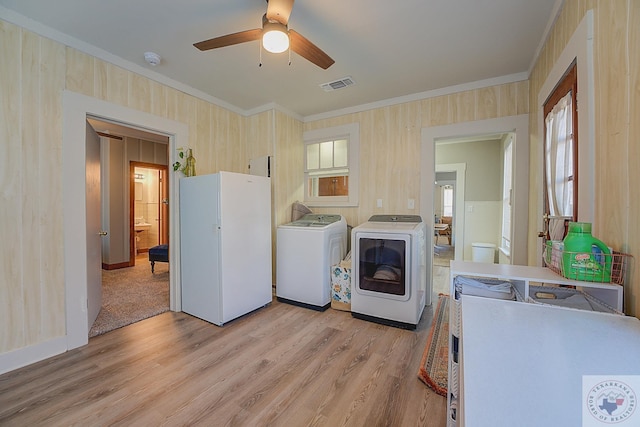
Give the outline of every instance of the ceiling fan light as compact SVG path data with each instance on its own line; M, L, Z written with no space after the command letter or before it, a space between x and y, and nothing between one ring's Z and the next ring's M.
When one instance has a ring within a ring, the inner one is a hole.
M262 38L263 47L269 52L274 53L281 53L285 51L289 48L289 36L284 25L276 23L269 23L264 26L263 40Z

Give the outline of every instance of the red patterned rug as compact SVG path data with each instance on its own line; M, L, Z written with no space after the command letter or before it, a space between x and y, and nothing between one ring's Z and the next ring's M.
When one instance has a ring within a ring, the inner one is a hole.
M447 392L448 376L448 354L449 332L449 301L450 299L448 295L440 294L436 310L427 342L420 365L418 377L438 394L446 396Z

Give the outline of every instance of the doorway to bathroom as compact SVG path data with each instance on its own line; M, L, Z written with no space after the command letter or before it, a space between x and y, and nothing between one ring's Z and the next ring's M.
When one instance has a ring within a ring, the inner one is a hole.
M510 209L506 216L510 218L510 250L508 260L500 261L512 264L525 265L527 261L528 201L529 157L528 114L423 128L421 150L421 192L420 211L423 218L430 218L431 224L435 224L436 204L435 206L436 172L447 172L442 169L446 164L462 164L466 179L457 176L454 191L454 206L452 224L452 243L455 248L455 261L472 261L472 242L499 241L503 231L499 222L492 222L492 228L482 226L483 222L489 222L506 215L502 208L506 199ZM507 140L504 135L512 133L513 137L512 154L513 174L508 198L503 197L503 147ZM494 175L492 179L496 182L491 193L485 192L488 181L482 177L488 162L481 161L493 152ZM433 262L435 235L430 233L430 246L433 288L437 290L436 266ZM499 141L493 148L483 147L480 139L499 135ZM443 237L438 236L438 244L444 243ZM465 195L461 201L456 201L460 195ZM448 280L445 276L446 288L448 294ZM448 267L442 267L445 271L448 277ZM463 192L459 187L466 184ZM483 235L488 230L492 235Z
M87 344L90 326L87 310L88 290L87 279L89 270L100 272L101 268L99 262L95 265L89 263L89 237L94 231L87 227L86 191L87 147L87 128L86 123L88 118L98 118L122 125L163 135L168 139L164 152L168 154L167 165L175 161L177 147L187 144L189 126L185 123L163 117L70 91L63 91L62 155L65 160L62 176L62 185L65 190L61 201L64 221L63 228L65 283L64 289L66 330L66 349L71 350ZM181 311L182 306L180 290L181 286L180 275L178 235L179 213L177 209L177 191L178 177L169 173L170 204L169 209L171 214L169 235L175 246L169 253L169 306L171 311ZM119 212L124 213L126 208L122 207ZM129 242L127 238L126 242L127 250Z
M129 198L129 220L130 250L129 258L131 266L136 265L136 260L142 255L146 254L153 246L169 244L168 229L169 219L168 178L168 166L144 162L130 161L129 174L129 183L130 187Z
M148 251L152 246L169 243L169 228L168 137L91 117L87 121L100 137L101 213L102 229L106 231L102 241L101 306L93 324L89 325L89 338L94 337L135 322L168 311L170 306L169 264L161 263L152 271L148 258Z

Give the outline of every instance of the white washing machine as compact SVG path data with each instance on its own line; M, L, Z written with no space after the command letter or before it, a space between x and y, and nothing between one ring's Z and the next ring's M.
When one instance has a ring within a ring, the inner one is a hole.
M374 215L366 222L352 229L352 246L351 310L354 317L375 322L407 329L415 329L422 315L425 305L431 305L431 287L427 278L426 247L426 226L419 215Z
M347 248L347 224L343 216L339 215L317 214L307 214L298 220L278 227L277 234L276 298L280 301L297 305L321 311L325 310L330 306L331 298L331 279L330 270L331 266L337 264L344 258Z

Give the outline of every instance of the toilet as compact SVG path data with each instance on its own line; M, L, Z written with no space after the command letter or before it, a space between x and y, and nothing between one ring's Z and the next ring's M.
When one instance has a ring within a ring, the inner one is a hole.
M472 262L495 263L495 256L496 246L495 244L478 242L474 242L472 245Z

